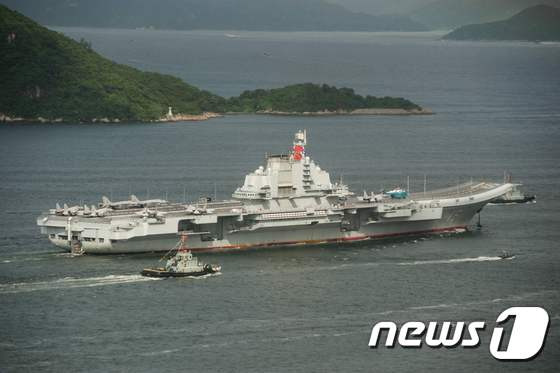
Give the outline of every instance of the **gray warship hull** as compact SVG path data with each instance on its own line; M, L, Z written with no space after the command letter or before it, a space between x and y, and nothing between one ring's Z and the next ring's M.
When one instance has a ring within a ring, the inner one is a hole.
M82 252L94 254L133 253L165 251L176 243L178 234L187 235L190 251L218 251L276 246L309 245L351 242L400 236L462 231L466 230L474 215L491 201L509 192L515 184L507 183L471 182L445 189L408 194L403 199L395 199L384 193L356 196L343 183L331 184L329 175L304 154L306 135L300 132L296 136L292 153L285 155L272 155L267 157L267 165L246 176L244 184L233 193L233 199L224 201L200 201L196 203L178 204L165 201L140 201L134 196L128 201L113 203L105 199L98 209L75 206L54 209L40 216L36 222L52 243L66 250L78 248Z
M453 207L445 208L441 219L429 221L399 222L386 222L382 224L367 224L359 229L349 232L340 232L339 222L335 222L312 225L312 220L303 225L262 228L257 231L232 233L220 240L203 241L193 235L189 240L190 250L201 252L281 246L315 245L331 243L345 243L410 235L415 235L463 232L467 229L474 215L482 208L484 204L477 204L468 208L460 207ZM166 235L133 238L129 240L115 241L111 246L110 252L119 253L145 252L163 250L177 240L177 232L173 233ZM92 253L108 253L109 251L103 249L98 251L94 248L86 251Z

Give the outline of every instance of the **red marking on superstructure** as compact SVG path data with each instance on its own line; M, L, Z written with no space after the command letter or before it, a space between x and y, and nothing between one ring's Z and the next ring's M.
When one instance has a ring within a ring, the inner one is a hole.
M220 251L232 249L238 249L261 248L277 246L302 245L317 244L328 243L345 242L360 241L372 239L378 239L401 236L448 232L452 232L461 229L467 229L467 226L455 226L453 227L439 228L428 230L393 233L373 235L367 235L351 237L344 237L327 239L315 240L293 241L282 241L256 244L236 245L230 245L211 247L190 248L191 251Z
M301 160L303 158L304 148L302 145L294 145L293 148L294 153L293 154L293 159L297 161Z

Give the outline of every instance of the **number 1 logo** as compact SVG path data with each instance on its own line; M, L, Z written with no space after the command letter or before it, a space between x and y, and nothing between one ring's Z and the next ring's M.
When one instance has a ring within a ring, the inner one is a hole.
M528 360L535 357L542 350L548 329L549 323L549 318L548 314L543 308L537 307L511 307L500 314L496 321L498 325L506 324L509 319L514 318L514 322L510 334L509 341L504 351L501 347L504 337L504 327L497 327L494 329L490 344L490 352L497 360Z

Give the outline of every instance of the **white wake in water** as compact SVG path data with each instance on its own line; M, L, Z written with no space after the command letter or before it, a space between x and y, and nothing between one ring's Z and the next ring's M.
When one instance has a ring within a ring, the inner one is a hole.
M418 261L395 263L398 265L414 265L435 264L449 264L458 263L471 262L475 262L498 261L503 259L498 256L478 256L480 257L460 258L455 259L433 260Z
M65 277L67 278L50 281L22 283L0 284L0 294L4 294L26 292L46 290L54 290L102 286L108 285L123 284L141 282L159 280L158 278L151 278L138 275L110 275L102 277L80 278Z
M302 267L294 269L282 269L285 273L292 272L307 272L311 270L316 271L323 271L328 270L332 271L337 270L351 270L356 268L386 266L403 266L426 265L449 264L477 262L487 262L503 260L500 256L479 256L477 257L443 259L433 260L422 260L403 262L376 262L354 263L345 263L334 265L310 268ZM268 274L273 271L260 271L261 274ZM514 259L515 257L504 259L508 261Z

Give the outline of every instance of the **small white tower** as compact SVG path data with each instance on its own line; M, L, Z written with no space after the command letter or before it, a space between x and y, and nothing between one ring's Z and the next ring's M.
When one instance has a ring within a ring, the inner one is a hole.
M169 120L173 118L172 108L170 105L168 108L168 113L166 115L167 119L169 119Z

